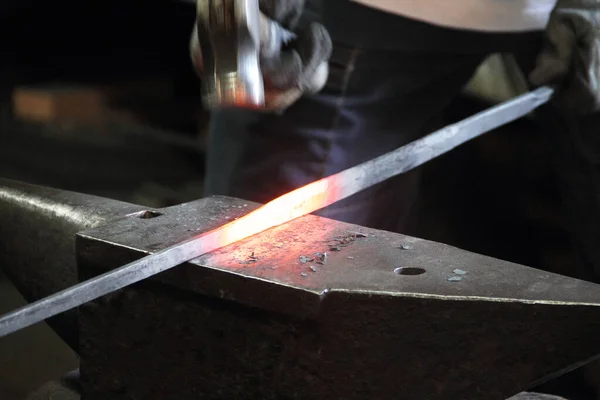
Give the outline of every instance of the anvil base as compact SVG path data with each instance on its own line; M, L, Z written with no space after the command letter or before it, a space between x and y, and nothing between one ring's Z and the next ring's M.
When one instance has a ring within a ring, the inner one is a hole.
M502 400L594 359L600 352L600 286L479 255L438 243L307 216L215 252L86 305L49 321L62 338L80 353L83 400L298 399ZM245 214L258 205L231 198L210 198L159 210L146 210L141 206L0 179L0 264L30 302L218 226Z
M449 246L387 232L368 229L310 215L205 256L80 308L80 352L84 399L178 399L411 399L502 400L588 361L600 354L600 286L460 250ZM84 280L239 217L258 205L231 198L211 198L114 221L77 236L79 277Z

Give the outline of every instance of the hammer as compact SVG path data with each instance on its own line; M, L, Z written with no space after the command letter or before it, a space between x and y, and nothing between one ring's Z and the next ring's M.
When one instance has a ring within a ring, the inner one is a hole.
M202 98L205 107L211 110L222 108L262 109L265 104L265 90L260 64L260 56L272 56L281 50L281 46L294 38L294 35L260 13L258 0L197 0L197 21L192 40L192 46L199 47L201 51L195 55L195 63L201 71Z

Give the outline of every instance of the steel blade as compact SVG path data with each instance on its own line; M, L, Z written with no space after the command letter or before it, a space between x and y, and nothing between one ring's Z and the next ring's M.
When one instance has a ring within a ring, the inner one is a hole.
M2 337L162 272L200 256L313 212L350 196L392 177L417 167L480 135L525 116L548 101L553 93L553 88L543 87L474 115L460 122L450 125L387 154L310 184L279 197L241 218L209 232L150 255L23 307L0 318L0 337Z

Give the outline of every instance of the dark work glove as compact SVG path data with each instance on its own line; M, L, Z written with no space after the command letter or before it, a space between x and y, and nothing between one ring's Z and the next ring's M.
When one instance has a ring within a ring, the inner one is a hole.
M319 92L324 86L328 77L328 63L332 49L332 43L329 35L324 26L315 22L302 29L296 29L304 8L305 0L260 0L261 19L260 28L260 39L261 43L260 56L261 67L265 86L265 106L268 111L281 112L298 100L303 94L313 94ZM197 36L197 29L195 25L190 42L190 52L193 64L198 72L202 70L202 59ZM281 45L281 41L283 29L291 32L296 36Z
M261 68L263 73L265 85L265 97L267 108L277 111L282 111L299 99L304 94L313 94L319 92L324 86L328 77L328 62L331 55L332 47L331 39L325 27L317 22L310 23L308 27L296 30L297 25L304 8L305 0L260 0L260 9L266 18L261 25ZM282 47L272 45L273 28L268 26L274 23L294 33L297 36Z
M570 114L584 114L600 110L600 0L559 0L552 14L546 30L546 43L537 61L537 66L530 76L531 82L535 85L557 84L558 88L555 96L555 104L564 112Z
M272 20L276 22L286 29L293 31L296 27L304 10L306 0L259 0L259 6L262 13Z

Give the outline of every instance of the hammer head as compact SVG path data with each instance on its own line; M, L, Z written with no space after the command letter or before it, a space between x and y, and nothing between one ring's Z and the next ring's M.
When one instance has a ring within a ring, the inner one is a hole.
M210 109L221 108L260 108L264 106L264 86L259 63L260 39L260 16L258 0L198 0L197 8L198 12L197 16L198 37L203 59L202 93L205 106Z

